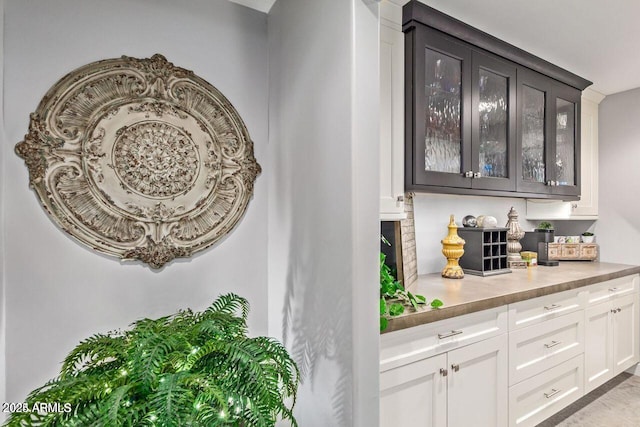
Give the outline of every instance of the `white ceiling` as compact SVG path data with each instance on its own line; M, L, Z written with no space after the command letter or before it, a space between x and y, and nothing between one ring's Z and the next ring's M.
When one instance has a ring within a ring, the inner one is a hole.
M229 0L229 1L243 5L260 11L266 13L268 13L276 0Z
M557 65L593 82L593 89L606 95L640 87L640 0L420 0L426 4ZM268 13L275 0L230 0ZM403 5L408 0L386 0Z

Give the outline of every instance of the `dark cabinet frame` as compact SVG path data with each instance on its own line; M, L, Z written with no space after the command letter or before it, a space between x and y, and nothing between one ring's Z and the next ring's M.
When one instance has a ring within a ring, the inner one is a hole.
M579 196L580 190L580 161L581 157L580 144L581 114L581 91L566 85L557 82L530 70L518 68L518 96L522 96L525 85L545 93L545 182L533 182L524 180L522 172L522 162L517 162L518 191L551 196L568 196L572 197ZM574 185L553 185L558 179L554 166L556 157L556 122L555 118L557 114L556 101L558 97L575 104L573 121L574 125ZM518 129L522 129L523 114L523 103L519 101L517 111ZM518 132L517 158L522 159L523 141L523 134Z
M472 132L472 172L481 172L475 169L479 163L480 149L479 107L480 99L478 83L480 76L480 70L483 69L507 79L507 93L508 111L506 136L507 148L506 159L508 163L507 177L503 178L492 177L488 178L479 177L472 180L472 188L477 189L512 191L516 191L516 140L517 136L516 129L516 121L512 112L516 107L516 66L500 60L486 53L473 51L472 94L472 108L471 112Z
M405 141L405 190L415 191L516 197L578 199L580 187L580 94L591 82L423 4L416 0L412 0L403 7L403 30L405 34ZM425 118L416 116L425 110L424 82L425 70L425 47L462 60L461 115L461 174L425 171ZM547 181L555 182L555 172L551 166L555 157L555 129L556 97L575 103L575 156L574 169L576 185L559 186L527 182L522 179L521 103L520 97L523 83L546 92L545 147ZM508 122L508 178L467 177L464 172L478 172L479 154L478 76L481 68L508 78L509 117Z
M415 39L411 44L422 47L414 52L412 63L413 67L412 76L425 76L425 48L436 51L460 61L462 69L461 74L462 83L461 88L461 169L460 174L445 173L425 170L425 138L417 136L426 134L426 125L425 120L411 120L406 129L411 132L411 138L407 139L407 143L412 145L407 146L407 153L411 154L405 157L409 163L405 171L412 171L412 181L419 185L452 186L450 187L471 188L471 179L464 176L462 172L470 169L471 159L471 118L469 114L471 110L471 71L472 53L469 48L435 30L426 28L422 31L412 33ZM407 94L407 99L411 99L411 110L417 112L426 110L426 96L413 96L413 90ZM425 85L416 79L411 82L407 87L415 88L416 93L424 93Z

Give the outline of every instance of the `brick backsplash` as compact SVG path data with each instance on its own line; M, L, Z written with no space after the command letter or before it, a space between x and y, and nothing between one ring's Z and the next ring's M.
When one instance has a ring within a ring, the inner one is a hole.
M416 251L415 228L414 214L413 193L406 193L404 200L405 211L407 215L406 219L400 221L401 230L402 258L403 267L404 285L406 289L411 290L417 282L417 258Z

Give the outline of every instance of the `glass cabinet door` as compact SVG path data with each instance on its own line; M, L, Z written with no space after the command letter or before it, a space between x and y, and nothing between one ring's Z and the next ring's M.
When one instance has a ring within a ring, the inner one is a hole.
M425 92L426 102L425 117L426 121L425 148L425 171L456 173L461 173L462 149L462 101L461 97L462 89L462 61L458 59L425 47Z
M553 163L552 167L553 179L553 194L579 195L580 154L579 133L580 125L579 121L580 116L579 107L581 94L579 90L566 86L555 85L553 92L554 96L555 134L553 142Z
M575 106L573 103L557 97L556 102L556 121L555 160L555 168L557 185L575 185Z
M472 187L477 188L514 191L516 186L515 173L515 133L516 129L513 110L515 106L516 82L516 68L485 54L474 52L473 57L473 98L472 105L474 117L472 121L472 157L474 177Z
M407 107L415 109L414 131L413 162L413 183L435 186L471 187L469 176L465 177L464 172L471 169L470 162L470 113L471 50L434 30L426 29L420 32L415 41L414 84L417 89L414 104Z
M552 162L552 148L551 144L552 128L551 111L552 87L550 81L537 73L519 68L518 73L518 152L517 173L518 177L517 188L518 192L547 193L551 192L550 182L551 178L549 169Z
M521 94L522 100L522 180L532 183L538 183L542 184L546 183L546 160L545 154L546 139L545 141L546 92L527 85L523 85Z
M536 73L518 69L518 103L519 137L518 192L544 193L556 195L579 195L579 189L579 113L580 91L550 80Z

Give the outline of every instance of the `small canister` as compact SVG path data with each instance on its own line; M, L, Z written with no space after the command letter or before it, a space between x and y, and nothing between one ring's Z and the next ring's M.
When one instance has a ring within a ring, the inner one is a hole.
M526 262L528 267L530 267L537 266L537 262L538 256L537 252L529 251L523 251L520 253L522 260Z

